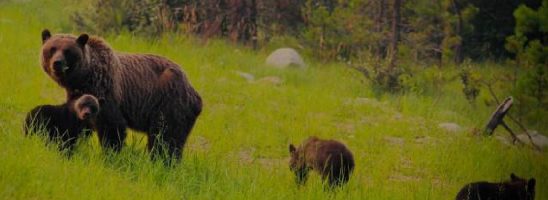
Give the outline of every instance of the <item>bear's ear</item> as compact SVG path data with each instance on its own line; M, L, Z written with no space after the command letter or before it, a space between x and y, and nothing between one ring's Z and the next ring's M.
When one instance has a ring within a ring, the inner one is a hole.
M77 39L77 43L82 47L84 47L86 44L89 38L89 36L88 35L84 33L85 34L81 34Z
M42 43L45 43L51 36L51 34L49 30L48 29L44 29L41 34L42 39Z
M533 191L534 191L534 190L536 184L536 182L535 178L531 178L528 182L528 187L527 185L528 190Z
M105 104L106 101L105 98L100 98L99 97L98 102L100 106Z
M512 181L514 181L519 178L513 173L511 173L510 177Z
M289 152L291 153L295 153L296 151L296 149L294 145L292 144L290 144L289 147Z

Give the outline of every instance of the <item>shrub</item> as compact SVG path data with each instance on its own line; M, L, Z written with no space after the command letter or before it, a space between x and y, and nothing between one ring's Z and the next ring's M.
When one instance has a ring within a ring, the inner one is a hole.
M167 4L160 0L92 0L88 6L72 14L71 19L78 30L84 30L99 33L112 33L116 34L122 31L127 31L147 35L158 35L164 31L171 30L175 28L171 10Z

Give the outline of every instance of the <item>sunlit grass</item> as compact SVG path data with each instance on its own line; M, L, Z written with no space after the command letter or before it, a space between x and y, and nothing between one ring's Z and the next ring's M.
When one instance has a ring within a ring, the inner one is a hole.
M481 127L493 108L481 102L489 97L486 93L481 94L475 107L471 106L461 93L462 87L457 79L439 85L442 94L429 94L380 95L376 98L364 78L357 72L337 64L321 64L307 58L310 68L302 70L277 70L263 65L265 55L214 40L205 44L190 37L166 35L159 39L145 39L127 34L105 36L114 49L121 51L154 53L165 56L180 64L204 100L204 109L187 143L182 164L173 168L166 168L162 164L151 162L145 150L146 141L143 134L131 132L124 149L120 154L106 155L101 151L96 136L80 142L73 157L68 159L49 147L38 137L23 137L22 123L27 111L40 104L61 104L64 99L64 91L43 73L39 64L40 32L44 27L56 32L70 31L67 15L74 1L11 1L0 3L0 139L0 197L7 199L331 199L452 199L465 183L480 180L497 181L507 179L510 173L537 178L537 199L548 199L548 154L535 152L528 148L507 146L492 138L480 138L471 134L472 129ZM299 143L310 135L341 140L353 151L356 159L356 169L348 185L334 193L325 191L318 176L313 174L307 186L298 188L287 165L288 143ZM269 76L280 77L282 84L274 84L264 81L249 82L238 75L236 71L251 73L258 79ZM437 127L440 122L456 122L464 128L459 132L451 133ZM457 74L459 69L448 67L439 72L449 77ZM498 73L498 68L486 66L482 68L482 73ZM497 130L496 135L506 135L502 130Z

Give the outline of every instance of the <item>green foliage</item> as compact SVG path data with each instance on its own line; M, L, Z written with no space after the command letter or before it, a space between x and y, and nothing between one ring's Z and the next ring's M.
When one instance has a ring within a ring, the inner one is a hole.
M459 54L463 54L462 46L466 36L472 34L474 31L474 26L471 22L477 15L480 9L469 3L459 2L465 5L456 5L460 3L455 0L448 0L443 2L444 11L440 12L443 17L444 25L444 32L445 36L442 43L442 47L443 61L445 62L452 63L449 61L455 61L459 64L462 60L464 55L456 55ZM461 52L454 52L459 51Z
M534 126L539 122L535 119L543 118L548 115L548 74L546 65L536 65L533 69L528 71L517 78L517 83L514 89L513 93L517 100L517 110L520 118L524 119L530 123L527 124Z
M511 13L516 9L521 2L538 2L538 0L523 0L519 1L507 0L494 1L490 0L453 0L461 5L470 4L476 8L477 8L475 17L470 20L470 24L473 29L461 34L462 44L463 44L462 48L464 56L476 61L482 61L490 59L503 59L511 56L504 48L506 38L512 34L514 29L514 20Z
M530 8L525 5L520 5L514 12L514 16L516 19L516 25L514 31L517 36L524 36L524 34L535 31L538 26L538 15L536 11Z
M381 34L372 32L373 26L373 21L362 11L366 5L364 1L350 1L343 5L338 4L331 9L325 5L321 4L317 4L315 0L308 0L304 7L307 24L303 34L304 43L313 50L315 56L323 60L348 60L360 55L361 52L371 49L372 45L375 40L380 40Z
M70 16L78 30L89 31L102 34L111 33L117 34L123 31L128 31L139 34L150 36L157 36L165 31L173 28L173 22L170 10L161 0L89 0L83 2L88 4L82 7Z
M429 96L435 96L443 94L444 87L443 86L450 82L454 82L457 73L450 71L441 71L440 69L433 66L427 66L425 67L417 67L406 70L406 73L403 73L400 77L400 81L404 94L424 95Z
M539 8L537 12L539 20L539 30L542 32L548 32L548 3L546 3L546 0L543 0L542 6Z
M505 46L508 51L515 54L517 62L519 68L527 69L527 71L518 75L516 87L513 92L518 100L518 108L521 118L533 119L544 116L548 113L548 96L546 88L548 88L548 76L547 72L548 60L548 46L546 46L548 30L545 27L547 26L546 15L548 11L548 0L543 0L542 5L539 9L535 10L523 5L519 6L514 12L514 16L516 20L515 34L507 38L507 41Z
M481 78L479 74L472 69L471 65L467 64L462 69L459 75L462 83L464 87L463 88L462 90L467 100L472 104L474 104L476 99L478 96L480 92L480 82Z
M546 88L548 88L548 79L547 70L545 66L538 66L533 69L529 71L520 77L518 78L517 85L517 93L521 98L523 102L526 102L532 106L538 108L542 108L548 106L548 99L546 96Z
M413 28L408 34L405 43L407 47L409 45L410 55L403 55L403 58L410 57L417 61L422 60L433 60L435 61L441 59L441 55L442 47L440 46L445 37L443 30L443 20L441 15L444 11L440 4L440 1L413 1L415 2L405 4L412 13L409 17L409 26Z
M470 4L460 5L464 7L456 10L453 4L454 0L434 1L413 0L406 3L406 9L405 13L407 17L406 23L407 29L401 42L410 48L412 54L403 57L412 59L416 62L423 63L435 63L441 66L442 62L450 64L455 58L455 46L461 46L462 40L462 36L472 31L474 27L470 24L470 20L473 19L478 11L478 9Z

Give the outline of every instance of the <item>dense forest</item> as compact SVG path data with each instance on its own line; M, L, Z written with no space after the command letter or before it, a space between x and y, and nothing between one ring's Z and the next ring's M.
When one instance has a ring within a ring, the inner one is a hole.
M257 45L269 42L272 37L283 36L296 37L301 45L315 49L314 55L326 60L338 59L347 60L358 59L365 56L372 56L384 58L393 54L412 59L417 62L427 60L443 66L444 62L453 61L460 64L464 59L478 60L514 58L516 49L504 45L515 39L520 40L524 38L508 38L513 35L524 37L527 41L538 40L545 46L547 41L544 24L546 24L546 4L541 9L541 2L537 0L472 1L466 0L444 0L438 1L416 0L392 0L388 1L368 0L243 0L207 0L203 1L183 0L148 0L128 1L96 0L92 2L91 8L73 14L72 19L79 28L100 33L126 30L140 34L157 35L167 31L195 34L206 38L223 37L235 42Z
M360 71L378 91L395 93L412 90L418 86L408 80L419 70L430 67L463 66L459 77L464 85L463 94L473 103L482 87L488 87L499 82L510 83L512 94L518 98L519 113L527 118L537 118L547 111L548 101L546 86L548 82L547 68L548 64L548 1L530 0L475 1L467 0L391 0L387 1L371 0L164 0L91 0L89 5L73 12L70 17L75 29L100 34L127 32L152 38L168 33L194 35L205 40L213 38L223 38L237 44L242 44L254 49L259 49L280 41L324 62L341 62ZM481 77L466 63L497 62L514 69L515 73L504 77Z

